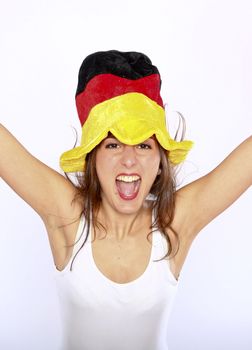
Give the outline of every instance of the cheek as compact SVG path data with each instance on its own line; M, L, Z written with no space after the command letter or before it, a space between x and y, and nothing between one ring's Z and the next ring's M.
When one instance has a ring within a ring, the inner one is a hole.
M96 171L98 178L99 181L102 188L105 183L107 187L113 177L112 172L113 167L113 163L111 159L111 157L107 157L106 154L105 154L101 152L97 152L96 163Z
M161 160L159 154L159 153L149 158L147 162L146 167L153 170L152 171L153 173L157 173L158 169L159 169Z
M102 172L104 168L105 170L108 165L108 161L106 156L106 152L103 152L102 148L101 150L100 148L97 152L96 157L96 166L97 172Z
M104 158L100 152L98 150L96 157L96 170L98 178L100 183L102 182L102 177L103 177L102 175L106 174L107 170L106 172L106 162L104 162Z
M147 158L144 167L144 173L146 174L145 178L147 182L146 181L146 185L151 187L153 184L158 174L158 173L160 166L160 160L159 153L157 156L153 156L148 159L147 161Z

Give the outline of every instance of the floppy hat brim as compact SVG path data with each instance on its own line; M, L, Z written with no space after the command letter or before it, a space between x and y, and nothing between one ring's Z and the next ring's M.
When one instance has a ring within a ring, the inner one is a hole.
M63 153L60 159L60 165L64 172L83 172L85 167L85 157L90 152L103 140L107 137L109 131L121 142L125 144L132 145L138 144L146 140L150 137L154 135L161 146L168 151L168 157L173 164L178 164L183 161L194 143L190 141L176 141L171 138L165 124L165 112L163 108L144 94L131 92L115 97L98 104L92 108L86 121L82 129L82 137L80 146Z

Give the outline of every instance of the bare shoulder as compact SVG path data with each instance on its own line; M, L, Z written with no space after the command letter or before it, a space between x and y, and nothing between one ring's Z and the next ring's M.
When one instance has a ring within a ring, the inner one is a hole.
M59 270L63 270L72 255L73 251L73 245L75 241L77 232L80 222L80 216L69 218L71 217L65 218L62 222L62 217L58 222L57 226L57 220L53 219L51 222L50 220L45 223L51 250L55 266Z
M178 278L184 263L188 254L193 241L195 237L194 233L194 229L191 224L190 216L190 212L187 208L191 205L188 201L186 197L187 197L184 191L177 191L176 195L175 204L175 211L174 218L172 224L172 231L170 228L167 233L168 233L171 243L172 249L172 253L170 259L170 267L173 274L176 278Z
M50 213L43 218L44 224L46 228L51 249L55 265L58 270L62 270L66 265L70 258L72 254L73 249L73 245L75 241L78 228L80 224L81 216L82 212L82 208L81 204L77 201L65 206L65 209L60 213L56 214Z

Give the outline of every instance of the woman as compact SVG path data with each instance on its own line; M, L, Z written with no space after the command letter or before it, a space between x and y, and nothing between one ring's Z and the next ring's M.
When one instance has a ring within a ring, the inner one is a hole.
M80 146L61 155L61 167L67 173L78 173L79 185L74 185L65 177L46 166L29 154L2 125L0 131L0 172L3 179L28 203L33 207L43 220L46 227L56 268L56 276L62 308L62 315L64 323L64 349L137 349L162 350L167 349L167 322L176 290L178 277L192 242L200 230L230 205L252 184L252 137L247 139L210 173L177 191L174 176L175 166L184 160L192 145L191 141L176 141L171 138L165 126L165 115L160 92L161 79L157 69L144 54L133 52L105 51L92 54L85 59L80 69L76 100L77 108L82 126L82 138Z

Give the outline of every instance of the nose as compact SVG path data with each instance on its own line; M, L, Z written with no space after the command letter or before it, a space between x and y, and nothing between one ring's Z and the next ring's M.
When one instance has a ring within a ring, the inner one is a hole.
M124 145L124 146L121 159L121 163L128 168L130 168L136 164L136 159L135 148L134 146Z

